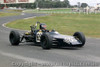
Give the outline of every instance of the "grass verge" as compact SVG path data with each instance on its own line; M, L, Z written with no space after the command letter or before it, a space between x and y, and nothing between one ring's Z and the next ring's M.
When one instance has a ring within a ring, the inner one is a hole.
M0 12L0 17L9 16L19 15L21 13L8 13Z
M100 37L100 14L92 14L88 15L84 14L51 14L53 15L43 17L39 17L28 19L17 20L10 23L6 24L7 27L15 28L24 30L28 30L30 29L30 25L32 25L36 23L34 22L40 21L41 23L45 23L47 24L47 28L50 29L54 29L63 34L73 35L74 32L79 31L83 32L86 36L93 37Z
M13 10L9 9L5 11L12 12L22 12L24 10L18 10L14 9L16 10L11 9Z
M25 10L25 12L30 13L67 13L71 12L71 9L41 9L39 10L35 9L33 10Z

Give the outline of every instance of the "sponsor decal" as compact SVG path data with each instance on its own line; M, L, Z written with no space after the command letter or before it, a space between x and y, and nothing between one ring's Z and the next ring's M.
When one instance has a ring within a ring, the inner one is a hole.
M29 2L29 0L18 0L18 2Z
M4 0L4 3L16 3L16 0Z
M4 3L18 3L16 2L20 3L24 2L27 3L30 1L28 0L4 0Z

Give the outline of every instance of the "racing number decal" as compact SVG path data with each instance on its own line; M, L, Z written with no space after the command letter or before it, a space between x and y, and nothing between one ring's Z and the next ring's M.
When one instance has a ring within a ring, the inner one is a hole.
M42 34L41 29L38 33L37 31L36 38L36 42L40 42L41 36Z

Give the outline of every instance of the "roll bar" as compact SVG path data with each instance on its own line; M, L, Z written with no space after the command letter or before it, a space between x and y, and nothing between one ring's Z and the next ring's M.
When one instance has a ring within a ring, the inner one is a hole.
M30 26L31 30L32 34L36 28L39 23L40 25L40 22L36 22L35 27L34 25Z

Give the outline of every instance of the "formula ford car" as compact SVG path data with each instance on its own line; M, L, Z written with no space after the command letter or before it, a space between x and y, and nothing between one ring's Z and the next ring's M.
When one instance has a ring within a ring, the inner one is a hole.
M29 32L27 32L21 35L16 31L12 30L10 33L9 38L11 45L15 45L16 46L20 44L18 43L29 42L34 42L35 44L40 43L42 48L45 49L49 49L53 46L51 45L56 45L60 47L80 47L84 46L86 39L85 41L85 37L83 33L81 32L75 32L73 36L59 34L57 31L53 30L51 30L51 31L46 29L46 25L43 23L37 22L35 26L33 25L34 26L29 26L31 27L31 31ZM38 28L40 29L37 29L38 23L40 27Z

